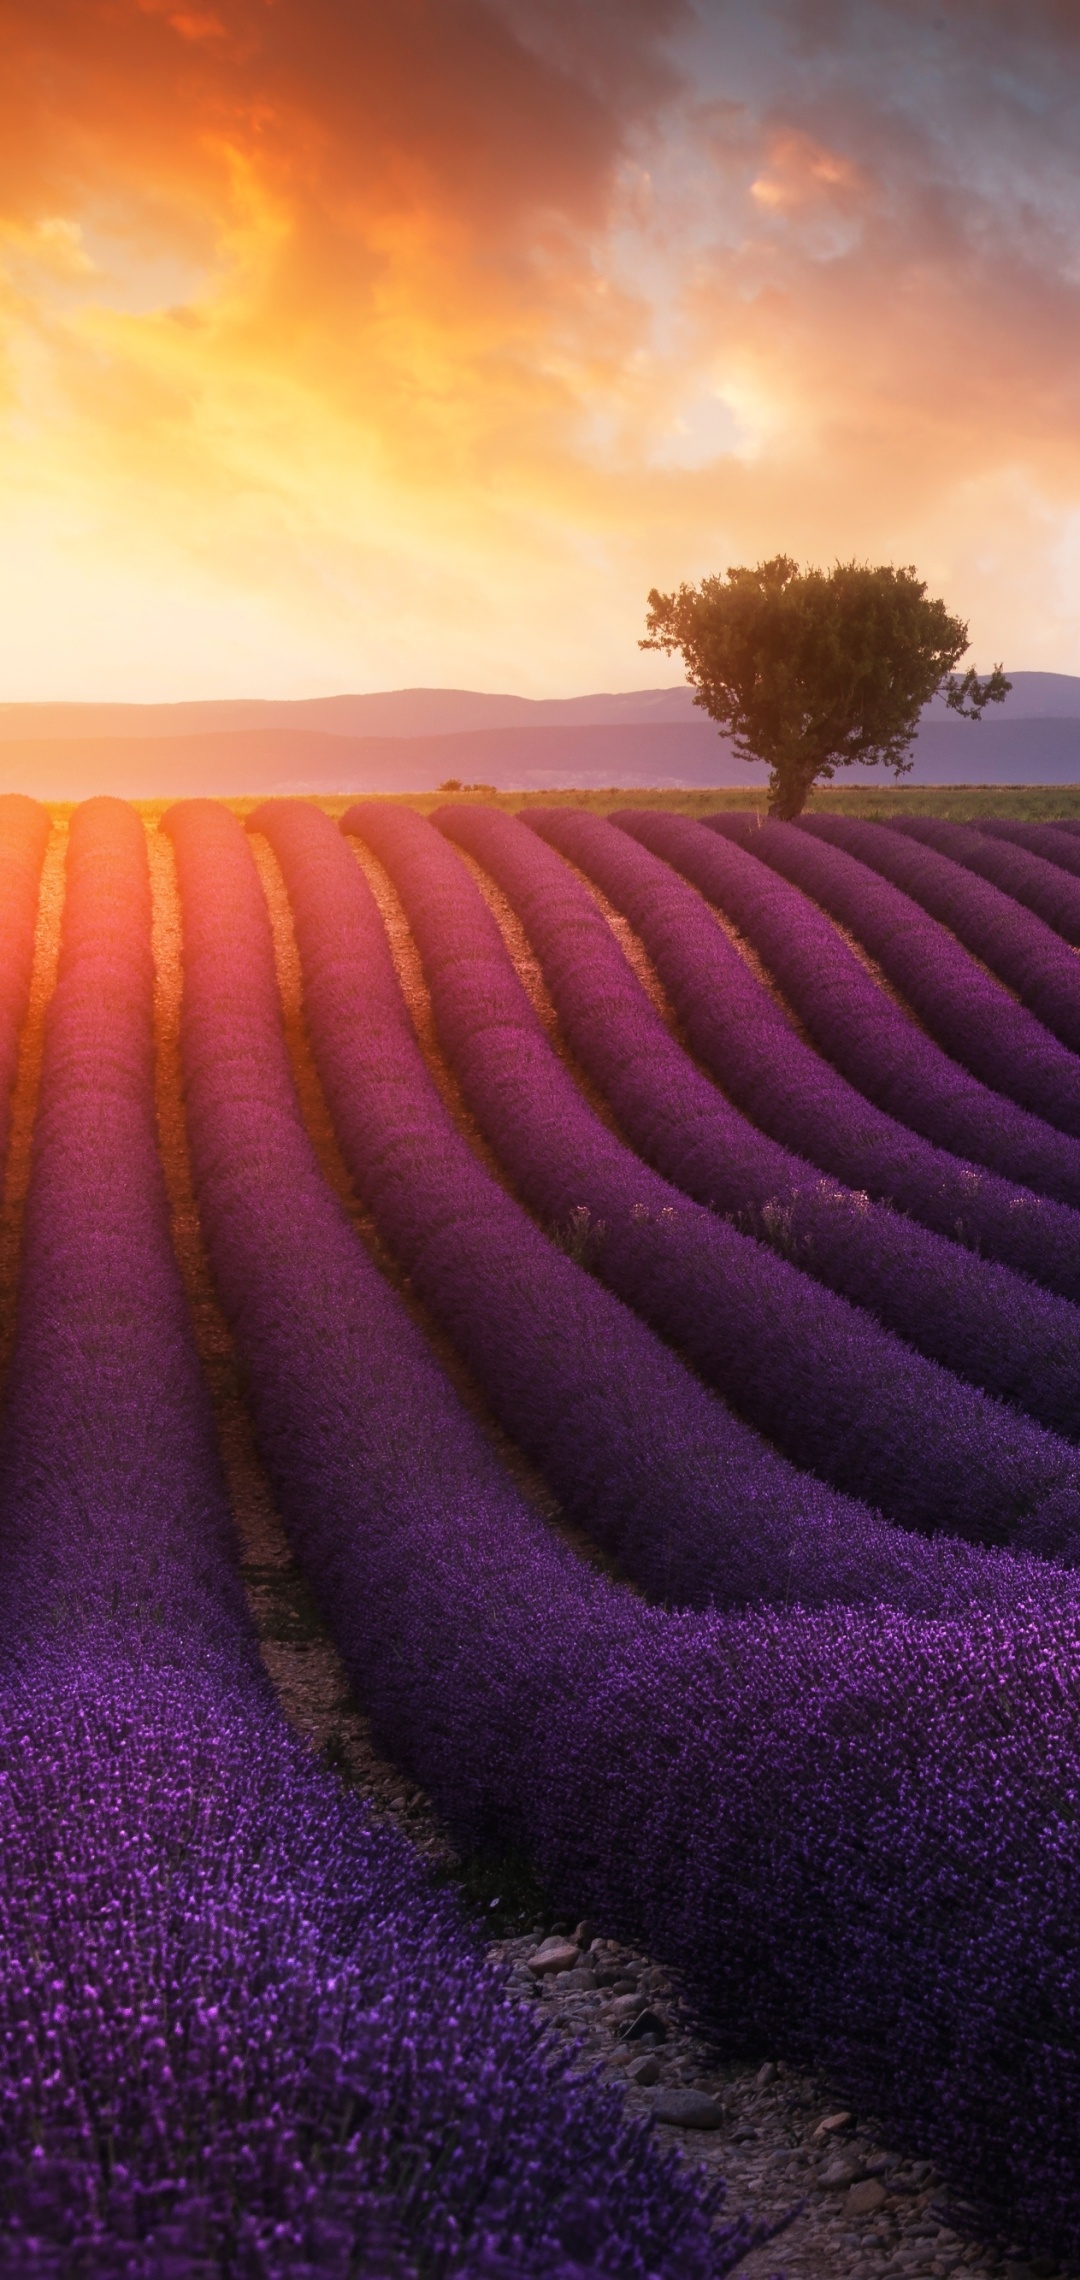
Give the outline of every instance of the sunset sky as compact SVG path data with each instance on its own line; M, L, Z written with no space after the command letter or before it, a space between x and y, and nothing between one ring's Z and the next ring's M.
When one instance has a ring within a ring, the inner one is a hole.
M679 667L637 650L647 590L773 553L911 562L972 626L972 661L1080 672L1080 11L1070 0L482 0L0 0L0 698L304 695L428 682L551 695L672 681Z

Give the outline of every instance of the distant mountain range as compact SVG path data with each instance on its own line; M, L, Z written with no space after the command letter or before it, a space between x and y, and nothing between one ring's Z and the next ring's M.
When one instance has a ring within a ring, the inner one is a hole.
M542 700L454 689L424 688L296 700L239 699L150 704L0 704L0 740L189 737L196 734L296 729L345 739L412 738L528 727L644 726L673 721L701 721L689 686L679 685L672 688Z
M271 792L427 791L450 779L505 790L571 787L761 787L765 771L739 760L682 685L663 689L541 700L452 689L415 689L290 701L249 699L165 704L0 704L0 789L24 789L64 800L106 790L127 797ZM1080 782L1080 676L1016 672L1010 697L976 725L957 718L938 700L928 708L913 749L912 784ZM876 775L860 771L856 780L871 784Z

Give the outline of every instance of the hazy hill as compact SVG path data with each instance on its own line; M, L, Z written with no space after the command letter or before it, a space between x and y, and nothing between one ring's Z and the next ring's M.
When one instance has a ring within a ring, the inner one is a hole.
M544 700L457 690L417 689L292 701L234 700L152 705L0 704L0 789L27 789L53 798L78 798L99 790L135 797L292 791L355 792L429 789L450 778L507 790L582 786L761 786L765 772L734 757L684 685L666 689ZM915 745L913 783L1080 783L1080 676L1017 672L1011 696L977 725L961 721L938 702L928 709ZM851 781L885 781L856 770Z
M993 707L985 714L983 725L1038 718L1080 719L1080 677L1056 673L1016 671L1009 676L1014 686L1002 705ZM926 720L933 722L940 720L963 729L965 724L949 711L943 698L937 698L927 709Z
M424 688L296 700L237 699L153 704L0 704L0 740L154 738L261 730L304 730L344 738L411 738L521 727L579 727L701 720L687 685L663 689L544 700L452 689Z

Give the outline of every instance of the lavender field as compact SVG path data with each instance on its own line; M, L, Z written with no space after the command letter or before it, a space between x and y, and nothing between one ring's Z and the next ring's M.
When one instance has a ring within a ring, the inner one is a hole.
M414 2280L697 2280L802 2269L767 2209L687 2162L663 2068L675 2012L611 1988L605 1941L650 1961L715 2059L813 2071L832 2103L942 2182L957 2249L890 2254L888 2164L863 2207L887 2212L844 2270L943 2274L968 2256L1049 2274L1080 2261L1080 840L1068 825L723 813L454 805L181 802L163 812L104 798L55 814L15 794L0 799L0 1088L3 1152L0 1468L0 2274ZM526 1938L515 1975L487 1960L491 1907ZM554 1955L579 2001L558 2032L538 1991ZM648 2063L630 2100L603 2055L633 2037ZM299 1682L288 1641L305 1624L324 1643Z

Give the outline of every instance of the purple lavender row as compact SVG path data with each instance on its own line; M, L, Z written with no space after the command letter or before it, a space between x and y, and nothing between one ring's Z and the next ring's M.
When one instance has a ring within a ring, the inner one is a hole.
M581 811L528 811L528 824L588 874L637 931L659 975L693 1052L748 1118L794 1154L943 1234L1074 1300L1080 1299L1080 1215L934 1147L871 1104L796 1034L771 994L751 972L695 889L671 868L703 854L705 876L729 851L681 816L620 817L623 829ZM655 855L635 837L640 822L657 843ZM803 898L789 897L799 924Z
M934 818L892 819L890 827L987 881L1007 900L1023 906L1023 915L993 906L994 970L1015 988L1060 1039L1076 1050L1080 1034L1080 968L1061 943L1080 944L1080 884L1030 846L1003 841L978 829Z
M58 978L49 1008L25 1217L15 1339L0 1446L0 1588L9 1619L3 1633L22 1655L59 1633L73 1642L103 1633L165 1661L226 1651L250 1677L258 1663L244 1605L210 1416L168 1236L166 1200L156 1146L149 883L142 826L119 801L99 800L78 809L71 824Z
M12 794L0 796L0 1169L6 1160L11 1096L16 1074L20 1034L28 1007L41 870L51 828L46 810L27 796Z
M1047 928L1033 953L1030 943L1039 923L989 884L888 827L851 818L813 815L786 829L824 842L857 866L854 878L839 875L826 907L852 929L945 1051L984 1083L1064 1133L1080 1137L1080 1061L1029 1007L1064 1019L1068 995L1064 967L1072 961ZM1020 988L1025 1003L1018 1003L994 976L1007 970L1011 987ZM993 967L988 974L975 958Z
M627 812L614 819L640 842L670 861L734 921L763 960L813 1039L848 1080L884 1111L941 1147L1068 1205L1080 1205L1080 1149L1076 1142L984 1086L914 1025L877 985L822 912L827 909L849 926L869 898L894 894L858 862L799 828L750 816L725 816L723 834L682 818ZM911 925L943 943L946 957L957 947L910 903ZM966 969L972 962L956 950Z
M1075 1902L1080 1820L1076 1614L1020 1611L1008 1622L918 1623L888 1612L669 1616L586 1570L519 1499L315 1172L289 1081L263 907L233 819L188 806L171 819L184 889L190 1113L205 1226L246 1367L259 1434L299 1551L384 1740L428 1785L465 1839L524 1845L559 1904L586 1910L678 1969L726 2048L810 2054L899 2141L920 2148L1003 2229L1049 2254L1080 2246L1080 2184L1072 2157L1080 2068ZM650 2205L640 2251L660 2273L695 2270ZM582 2161L581 2260L615 2274L593 2245Z
M721 1407L632 1313L550 1243L482 1166L458 1132L428 1073L406 1010L377 908L361 872L327 817L299 803L273 802L254 812L247 827L265 833L284 871L301 955L307 1025L344 1160L384 1239L470 1364L503 1424L543 1469L568 1511L652 1597L676 1605L888 1603L926 1614L1005 1607L1048 1588L1054 1601L1080 1587L1058 1571L1052 1583L1037 1565L943 1540L918 1539L792 1468Z
M912 1539L785 1462L723 1406L633 1312L551 1242L478 1160L443 1104L416 1042L375 901L351 853L327 816L297 803L272 802L254 812L247 827L265 833L284 872L302 962L306 1019L345 1163L383 1238L474 1371L500 1421L544 1473L568 1516L589 1532L652 1597L674 1605L744 1604L782 1595L809 1604L894 1597L913 1608L962 1607L984 1587L978 1556L949 1545L924 1570ZM992 1596L1010 1589L1010 1563L997 1562L984 1580Z
M918 899L929 908L928 895L944 909L943 889L947 889L956 932L1059 1040L1076 1053L1080 1048L1080 965L1066 943L1080 941L1080 886L1026 850L993 842L974 829L932 818L910 818L887 826L931 858L931 878L927 886L924 861L918 860ZM939 874L939 863L959 871L959 880Z
M72 819L60 980L48 1020L13 1377L0 1455L0 2126L0 2268L18 2274L205 2275L451 2276L719 2275L731 2257L709 2238L709 2207L653 2153L610 2096L573 2082L480 1963L449 1899L434 1895L407 1846L370 1826L358 1803L290 1735L265 1679L244 1603L209 1415L171 1246L155 1136L148 886L143 828L119 802L93 802Z
M361 834L386 865L401 897L424 965L439 1037L475 1115L530 1208L549 1228L584 1232L594 1272L674 1345L726 1399L793 1462L901 1524L1072 1559L1077 1542L1080 1459L1073 1448L910 1349L866 1314L681 1193L642 1162L593 1112L548 1041L511 964L494 920L458 855L431 826L409 811L386 804L350 809L343 827Z
M1026 851L1069 875L1070 880L1080 879L1080 851L1075 842L1059 824L1027 824L999 818L979 818L976 827L981 835L1008 843ZM1045 908L1039 915L1047 916Z
M530 818L533 830L494 809L450 806L435 813L437 826L489 871L524 924L567 1039L579 1062L616 1112L621 1132L650 1164L686 1193L759 1238L825 1286L864 1308L917 1350L1073 1439L1080 1439L1080 1309L851 1190L839 1187L762 1134L695 1068L655 1011L592 897L557 854L614 842L616 857L650 859L599 818L562 811Z
M424 1784L466 1847L521 1843L533 1811L548 1817L546 1864L557 1899L576 1893L576 1855L566 1868L560 1852L559 1725L551 1694L569 1711L597 1677L607 1652L633 1666L647 1610L588 1571L523 1501L324 1181L303 1126L285 1045L265 901L242 828L226 810L191 800L167 814L182 894L185 983L182 1039L193 1172L212 1269L234 1331L262 1452L288 1529L379 1738ZM563 2064L514 2021L505 2059L523 2070L518 2084L498 2065L418 2041L415 2087L439 2092L423 2153L435 2163L461 2139L458 2225L477 2244L488 2230L508 2261L492 2261L499 2280L556 2270L568 2280L724 2274L746 2235L708 2237L700 2200L608 2093L568 2082ZM434 2271L474 2270L447 2213ZM443 1997L432 1990L432 2031L440 2032Z

